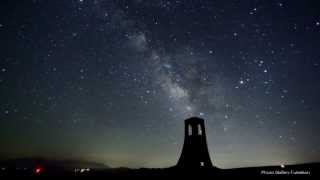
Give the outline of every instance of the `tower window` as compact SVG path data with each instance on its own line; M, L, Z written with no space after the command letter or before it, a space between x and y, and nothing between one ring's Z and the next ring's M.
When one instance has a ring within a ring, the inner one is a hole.
M200 123L198 126L198 135L202 135L202 129Z
M192 129L191 125L188 125L188 135L191 136L192 134Z
M204 167L204 162L200 162L200 166L203 167Z

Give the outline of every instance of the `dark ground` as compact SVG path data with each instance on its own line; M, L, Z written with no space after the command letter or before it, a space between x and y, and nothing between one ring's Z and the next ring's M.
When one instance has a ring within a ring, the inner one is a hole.
M43 161L32 161L31 167L29 163L27 168L21 166L21 162L18 166L13 163L0 163L0 177L9 176L13 177L14 176L19 177L24 176L56 176L79 177L100 177L111 178L130 177L141 178L145 177L152 178L166 178L170 177L185 178L196 177L194 178L205 177L271 177L278 176L285 177L289 176L306 177L320 176L320 163L314 163L294 165L288 165L284 167L276 166L254 167L248 168L226 169L211 168L205 169L186 169L174 167L160 169L154 168L155 169L143 168L138 169L120 168L112 168L104 167L100 164L88 163L82 163L82 167L72 168L73 162L68 162L68 165L60 165L64 162L58 162L50 163ZM85 165L95 167L88 169L84 168ZM41 170L38 174L35 170L40 167Z

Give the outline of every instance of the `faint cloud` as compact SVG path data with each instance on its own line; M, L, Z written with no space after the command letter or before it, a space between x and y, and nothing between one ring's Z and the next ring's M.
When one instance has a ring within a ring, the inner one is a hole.
M138 33L133 35L132 35L128 37L129 39L129 46L133 49L139 52L142 52L147 50L148 49L148 45L146 37L144 33Z

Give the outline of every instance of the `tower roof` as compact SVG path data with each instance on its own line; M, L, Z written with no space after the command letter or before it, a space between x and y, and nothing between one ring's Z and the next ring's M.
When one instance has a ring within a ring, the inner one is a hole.
M204 119L197 117L192 117L187 119L186 118L185 123L200 123L204 122Z

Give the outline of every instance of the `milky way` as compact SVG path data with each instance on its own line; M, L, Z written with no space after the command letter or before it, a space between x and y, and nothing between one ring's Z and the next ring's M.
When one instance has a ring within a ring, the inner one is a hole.
M166 167L175 165L182 147L184 131L184 119L196 115L205 119L209 151L214 165L225 168L311 162L320 160L320 144L318 139L320 130L320 95L320 55L317 45L320 40L320 6L318 1L288 1L282 0L262 1L252 0L244 2L237 0L227 1L181 0L177 1L161 0L75 0L65 1L32 0L26 1L2 1L0 7L0 36L1 42L0 65L0 153L2 159L21 157L42 157L64 159L82 159L100 162L113 166L144 167Z

